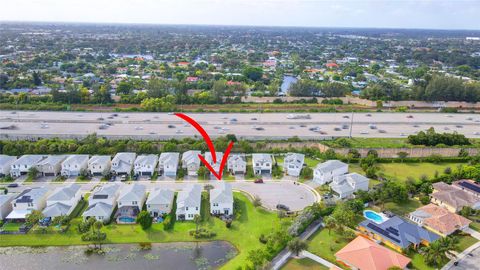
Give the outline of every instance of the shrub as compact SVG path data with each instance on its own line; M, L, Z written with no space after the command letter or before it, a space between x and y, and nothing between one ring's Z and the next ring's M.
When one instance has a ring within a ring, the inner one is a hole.
M232 220L229 219L225 221L226 228L231 228L232 224Z
M423 196L419 196L421 197L419 198L421 203L424 205L426 205L430 203L430 199L429 196L425 195L421 195Z
M190 230L189 233L192 236L197 239L206 239L211 238L216 236L216 233L208 230L204 228L200 228L197 230Z
M145 230L151 227L153 219L148 212L148 211L143 210L137 215L136 222L140 224L143 230Z
M169 230L173 228L173 223L172 218L169 214L164 220L162 224L163 224L163 229L165 230Z

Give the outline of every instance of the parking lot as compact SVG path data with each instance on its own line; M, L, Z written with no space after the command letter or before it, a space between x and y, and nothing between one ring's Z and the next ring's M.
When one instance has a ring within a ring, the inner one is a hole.
M227 134L235 134L238 138L255 139L275 138L280 139L295 136L306 139L316 139L347 136L360 137L404 137L432 127L441 132L457 132L473 138L480 138L480 116L475 114L409 113L321 113L298 114L276 113L189 113L187 114L199 122L212 137L221 136ZM81 138L93 133L112 138L155 139L165 139L198 136L197 131L187 123L170 113L110 113L88 112L41 112L19 111L0 111L0 118L1 138L31 138L46 137Z

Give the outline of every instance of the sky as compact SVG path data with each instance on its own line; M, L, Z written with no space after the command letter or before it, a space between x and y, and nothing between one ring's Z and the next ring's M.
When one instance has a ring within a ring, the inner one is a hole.
M332 27L412 28L435 29L471 29L480 30L480 0L0 0L0 21L83 22L122 23L173 24L235 25L284 26Z

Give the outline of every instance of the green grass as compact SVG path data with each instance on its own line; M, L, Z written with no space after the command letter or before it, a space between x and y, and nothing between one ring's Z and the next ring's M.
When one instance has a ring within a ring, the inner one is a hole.
M385 203L385 209L394 213L401 216L405 216L414 211L418 208L422 206L422 205L418 200L412 199L410 199L404 203L400 203L400 204L392 202Z
M334 254L350 242L344 239L333 230L332 229L329 235L328 229L323 229L318 231L310 238L308 242L309 246L307 250L326 260L336 264L336 259Z
M254 208L252 204L245 195L235 192L234 197L238 199L240 208L242 213L233 223L230 229L226 228L225 223L218 219L207 215L202 222L201 226L211 231L216 232L217 236L209 240L223 240L228 241L236 247L238 251L238 255L223 266L222 269L235 269L246 264L246 258L249 250L257 249L263 246L258 239L261 234L267 234L276 228L280 227L280 222L276 214L265 210L261 208ZM166 242L195 241L187 232L193 230L196 225L192 222L175 222L174 229L164 232L162 224L153 224L151 228L145 231L138 225L119 225L113 224L105 226L103 231L107 233L107 238L106 243L128 243L151 242ZM0 246L45 246L74 245L87 244L81 241L80 236L76 230L77 224L81 222L81 218L74 218L70 227L64 234L53 233L49 234L3 235L0 238Z
M293 258L288 261L281 269L284 270L328 270L328 268L308 258L304 258L298 259Z
M22 223L13 223L12 222L4 224L2 228L3 228L4 231L14 232L18 231L18 229L24 224Z
M463 251L474 244L478 241L477 239L469 235L465 234L466 235L459 234L457 233L456 235L459 241L459 242L456 249L457 252L461 252Z
M398 138L344 138L346 139L341 141L345 141L349 143L348 147L353 148L395 148L410 147L413 145L408 144L406 139ZM343 148L344 146L338 144L336 140L328 140L321 143L331 147L336 147Z
M415 253L414 255L410 257L412 266L412 269L425 270L433 270L434 268L430 266L427 265L425 261L424 256L418 253Z
M472 229L477 231L480 232L480 223L476 222L472 222L469 227L472 228Z

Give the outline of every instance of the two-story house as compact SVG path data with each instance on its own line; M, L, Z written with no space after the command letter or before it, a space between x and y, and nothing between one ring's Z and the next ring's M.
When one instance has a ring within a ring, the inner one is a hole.
M259 153L255 153L257 154L252 154L252 162L253 170L254 174L258 175L267 174L271 174L272 172L273 161L272 160L272 156L269 154Z
M233 194L232 189L230 184L223 181L220 185L210 191L210 213L213 215L221 215L227 217L233 215Z
M153 154L149 154L151 155L139 155L136 159L134 163L134 173L135 175L146 176L153 176L154 173L157 166L158 160L158 156Z
M37 187L33 188L29 188L24 190L11 201L12 209L13 209L10 213L5 219L12 220L17 220L24 221L27 215L28 215L34 210L40 211L45 208L47 198L49 191L47 188L41 187Z
M60 174L62 167L62 162L68 157L65 155L51 155L37 163L36 166L38 170L42 175L43 176L57 176Z
M190 176L197 176L198 174L198 169L200 168L201 162L198 156L201 155L201 151L197 151L192 150L185 152L182 155L182 168L187 169L187 174Z
M62 175L66 177L78 176L82 174L82 172L88 173L87 172L89 157L89 155L70 155L63 161L61 167L62 167L61 172Z
M111 169L111 158L110 156L102 155L104 156L99 155L95 155L90 158L90 159L88 163L88 170L90 175L95 176L101 176L108 175Z
M53 218L59 216L67 216L71 214L76 207L78 203L82 198L81 193L81 189L80 185L73 183L69 185L56 188L48 197L46 203L46 207L42 212L45 217Z
M357 173L351 173L334 177L333 181L330 185L332 191L334 192L336 199L343 199L352 197L355 192L361 190L368 191L369 185L369 179L366 177Z
M26 175L30 169L31 168L36 166L39 162L47 157L46 155L23 155L18 159L11 164L11 166L10 173L12 177L18 177L22 175Z
M18 159L14 156L0 155L0 177L4 177L10 174L11 169L11 165Z
M89 198L89 205L82 215L84 219L94 218L103 222L107 224L110 220L114 210L117 204L117 200L119 195L120 185L112 183L110 183L98 187L94 190Z
M223 158L223 153L221 152L215 152L216 158L216 162L213 161L213 158L211 152L206 152L204 157L207 162L214 170L214 171L218 172L220 167L222 158Z
M165 215L171 213L174 197L174 193L172 190L163 188L157 188L152 192L150 193L146 202L147 210L152 217L157 217Z
M284 172L288 175L297 177L300 176L301 171L303 167L305 156L305 155L297 153L288 153L285 157L283 166Z
M231 154L228 159L227 163L227 167L228 171L232 174L245 174L247 169L246 168L247 164L246 160L245 155L241 154Z
M111 163L111 172L116 175L130 175L133 169L134 164L136 157L136 153L128 152L121 152L116 154Z
M175 152L165 152L160 154L158 170L160 175L173 178L176 178L177 170L179 162L179 158L180 154Z
M328 161L318 164L314 170L313 175L314 173L313 180L314 181L321 185L329 183L336 177L348 173L348 164L342 162L338 160L328 160Z
M193 220L196 215L200 215L201 203L201 197L202 189L200 185L195 184L193 185L189 185L179 192L177 197L176 219L179 220Z
M141 211L147 197L146 190L145 186L140 184L135 183L135 184L126 185L121 191L117 201L118 205L118 210L116 213L117 223L135 223L137 215Z

